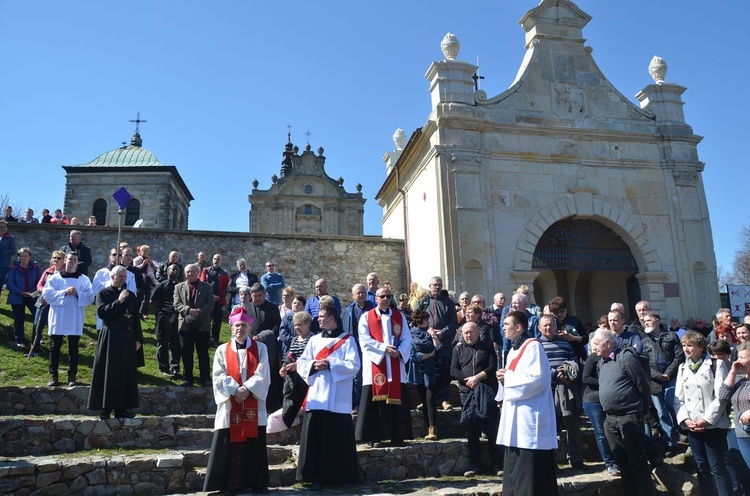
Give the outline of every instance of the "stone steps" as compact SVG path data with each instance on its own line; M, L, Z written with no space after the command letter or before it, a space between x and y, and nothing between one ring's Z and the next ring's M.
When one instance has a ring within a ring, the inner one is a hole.
M177 450L166 450L155 453L128 453L127 449L110 454L98 454L94 451L60 455L0 458L0 493L22 496L40 490L39 494L125 494L141 493L158 494L191 493L201 490L208 458L208 450L186 448ZM464 442L457 440L432 442L417 441L400 448L372 448L359 444L357 451L361 482L366 485L375 485L382 481L424 478L432 479L460 475L468 468L467 450ZM298 448L294 446L268 445L270 486L294 492L296 466L294 462ZM595 487L616 487L620 480L607 476L603 471L603 464L592 464L585 473L564 469L559 471L560 489L578 487L577 495L600 494L596 492L580 492L580 483L595 483ZM500 485L501 477L469 478L467 481L486 479L491 486ZM358 493L350 487L347 494ZM601 494L620 494L610 491Z
M0 418L0 445L5 456L17 457L30 455L42 456L96 449L125 449L130 450L191 448L208 450L212 441L214 416L207 414L178 414L163 416L140 416L130 419L113 419L102 420L92 416L70 415L57 415L49 416L27 415ZM465 432L459 422L461 410L438 411L438 434L441 440L465 440ZM301 426L296 426L280 433L268 434L267 441L269 445L298 445L301 435ZM597 461L599 457L591 429L584 429L582 433L584 444L583 455L585 461ZM421 412L412 411L412 430L417 440L426 432ZM565 437L561 436L557 462L565 463Z
M194 493L201 490L212 437L215 406L210 388L141 388L141 407L136 418L100 420L85 408L89 388L79 386L71 388L0 388L0 444L4 458L0 458L0 494L26 495L31 494L171 494ZM382 481L416 480L409 486L398 485L392 492L406 495L406 487L416 495L430 483L441 490L429 494L499 494L501 479L495 477L453 480L468 468L468 450L458 408L447 412L439 410L438 427L439 441L428 442L418 439L401 448L371 448L363 443L357 449L361 486L330 490L332 494L370 494L388 491ZM561 470L559 476L561 494L584 496L591 494L620 494L619 481L605 475L599 457L591 429L584 429L584 459L593 465L589 473L574 474L569 470ZM271 486L290 493L305 493L304 488L294 485L301 426L267 436ZM425 428L421 413L412 411L413 435L423 437ZM563 436L558 453L558 464L565 465L565 444ZM488 461L488 442L482 441L484 462Z

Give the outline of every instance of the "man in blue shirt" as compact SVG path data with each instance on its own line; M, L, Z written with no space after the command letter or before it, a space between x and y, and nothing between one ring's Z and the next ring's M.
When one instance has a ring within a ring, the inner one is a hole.
M305 306L305 311L311 315L312 319L311 331L315 334L320 331L319 323L317 318L319 313L320 305L320 298L323 296L328 295L328 288L326 280L321 278L315 282L315 292L316 294L308 299ZM337 322L341 312L340 300L335 296L331 295L333 299L336 312Z
M283 276L277 272L277 265L274 261L270 260L266 262L267 273L261 277L261 283L266 290L266 299L271 302L277 305L281 305L281 296L282 290L285 286L285 281Z

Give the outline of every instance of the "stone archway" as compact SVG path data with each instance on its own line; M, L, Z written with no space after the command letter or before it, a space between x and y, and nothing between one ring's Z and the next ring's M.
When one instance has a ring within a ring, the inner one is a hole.
M540 271L534 268L534 254L541 238L550 227L563 219L593 220L613 232L629 250L637 268L622 281L615 281L602 275L603 271L584 271L592 274L566 274L566 282L563 289L568 291L562 294L573 304L572 312L577 312L582 320L595 320L606 308L598 308L601 304L586 297L586 293L614 284L622 288L621 297L609 301L620 301L631 308L629 301L635 295L649 300L659 308L664 299L661 289L665 278L656 249L637 220L637 216L599 198L589 189L581 188L574 191L568 196L550 204L540 210L527 224L520 236L514 256L514 280L534 287L534 298L540 305L555 296L554 292L559 290L557 277L547 269ZM588 313L583 314L575 304L580 297L580 308Z
M547 302L560 294L567 299L570 312L593 324L599 316L607 312L611 303L615 301L624 303L627 308L633 308L640 297L640 293L633 295L629 292L631 282L639 271L631 250L618 235L598 221L590 219L578 219L570 217L552 224L541 237L535 249L532 269L539 273L534 285L537 302Z

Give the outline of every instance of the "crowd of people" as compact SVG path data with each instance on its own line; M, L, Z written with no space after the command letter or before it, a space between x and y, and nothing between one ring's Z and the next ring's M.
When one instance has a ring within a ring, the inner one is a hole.
M196 262L183 264L180 252L172 251L163 262L153 261L149 245L112 247L107 264L89 277L92 255L79 230L70 230L68 242L52 253L47 268L36 263L29 247L18 248L5 220L0 220L1 292L5 283L13 313L15 345L30 358L38 355L46 326L49 343L49 387L77 384L79 340L83 332L85 307L95 303L98 334L88 406L103 418L130 418L138 405L137 367L144 364L142 321L155 318L156 359L161 374L187 386L213 387L217 410L205 490L263 489L269 485L265 435L303 424L297 478L316 490L324 485L357 481L356 442L398 447L413 439L410 391L416 389L426 430L416 434L428 441L440 438L439 411L459 407L468 442L469 466L464 475L501 474L508 494L557 494L555 455L560 435L566 435L567 459L573 469L584 469L581 418L584 413L593 426L597 447L609 475L622 477L627 492L654 494L651 470L686 444L691 448L703 494L745 494L750 452L750 317L743 323L732 322L730 310L718 309L711 327L703 318L689 318L684 328L676 316L666 325L646 300L635 304L635 318L628 322L624 304L612 303L595 327L568 313L568 301L558 296L542 307L532 304L527 286L516 287L507 306L505 293L496 293L490 306L480 294L451 294L437 275L424 290L413 282L408 293L397 295L372 272L352 287L349 305L330 293L326 279L317 280L310 298L287 285L274 260L267 261L261 278L250 271L247 260L240 258L231 273L223 268L223 255L198 252ZM60 355L66 335L68 351L67 381L59 381ZM482 466L480 443L483 435L488 439L491 466ZM228 319L231 339L222 342L221 328ZM458 384L460 406L451 397L451 382ZM33 331L26 335L27 310L33 317Z
M40 218L36 217L33 209L29 208L25 210L24 215L19 218L14 215L12 206L7 205L2 219L9 223L40 223L44 224L48 223L55 224L76 226L80 225L91 226L95 226L99 225L96 216L92 215L88 216L88 222L84 224L76 217L69 217L63 213L62 209L56 209L52 215L48 209L43 209Z

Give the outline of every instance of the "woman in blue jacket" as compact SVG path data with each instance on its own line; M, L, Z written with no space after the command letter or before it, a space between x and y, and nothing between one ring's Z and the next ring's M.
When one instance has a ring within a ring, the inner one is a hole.
M35 308L37 284L42 275L42 271L32 258L32 254L29 248L23 247L17 251L18 260L13 263L7 281L8 295L7 302L12 308L14 320L14 336L17 348L22 349L27 347L24 328L25 320L25 309L28 309L33 318L36 308Z

